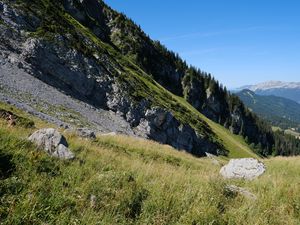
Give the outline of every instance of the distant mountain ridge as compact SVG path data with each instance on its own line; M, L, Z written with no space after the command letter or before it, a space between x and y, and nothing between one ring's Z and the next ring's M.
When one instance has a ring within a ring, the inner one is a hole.
M300 126L300 104L292 100L285 98L272 95L267 96L259 95L248 89L246 89L239 92L235 94L244 102L244 104L254 112L270 122L273 126L277 126L283 129L294 128Z
M272 81L267 81L269 82L265 82L254 85L249 85L243 86L237 89L237 91L241 91L247 89L253 91L257 94L262 95L272 95L286 98L290 99L299 103L300 101L300 82L292 82Z
M253 91L260 90L265 90L279 88L288 88L286 89L295 88L300 88L300 82L291 82L273 81L269 81L261 83L254 85L247 85L240 88L238 89L249 89Z

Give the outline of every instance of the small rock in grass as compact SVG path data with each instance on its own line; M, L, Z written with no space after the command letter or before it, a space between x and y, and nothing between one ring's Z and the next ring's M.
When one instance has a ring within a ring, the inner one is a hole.
M96 198L96 196L92 194L90 197L90 205L93 209L96 205L97 196Z
M77 128L76 130L76 134L80 137L90 139L95 139L96 137L95 132L87 128Z
M233 185L228 185L227 187L226 185L226 190L232 193L235 193L240 194L247 198L248 199L255 200L257 199L256 195L255 195L247 190L248 189L243 188Z

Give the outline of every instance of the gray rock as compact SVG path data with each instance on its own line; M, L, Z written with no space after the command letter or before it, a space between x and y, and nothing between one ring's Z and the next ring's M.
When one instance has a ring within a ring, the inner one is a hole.
M107 133L98 133L99 136L115 136L118 134L115 132L111 132Z
M76 130L76 134L80 137L90 139L95 139L96 137L95 132L91 130L88 128L77 128Z
M227 179L233 178L251 180L261 175L265 172L266 168L264 164L256 159L252 158L243 158L241 159L233 159L229 161L229 163L221 168L220 173L224 178L229 178Z
M217 161L217 157L214 155L207 152L205 152L205 153L207 157L208 158L209 158L214 165L220 166L221 164L221 163L218 159Z
M247 190L248 189L243 188L233 185L229 185L227 186L226 187L226 191L230 192L234 194L240 194L248 199L255 200L257 199L256 195L255 195Z
M68 149L68 144L65 138L56 130L52 128L48 128L46 129L41 129L35 132L28 138L31 142L35 143L38 147L40 149L46 152L50 155L61 159L72 159L75 157L73 153Z
M205 155L209 158L215 158L216 156L216 155L206 152L205 151Z

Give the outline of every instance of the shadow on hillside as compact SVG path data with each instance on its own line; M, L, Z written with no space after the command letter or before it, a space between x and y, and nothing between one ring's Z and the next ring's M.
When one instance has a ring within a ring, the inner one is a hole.
M11 155L7 155L0 152L0 180L3 179L5 179L11 176L11 175L15 170L15 165L12 161L12 157Z

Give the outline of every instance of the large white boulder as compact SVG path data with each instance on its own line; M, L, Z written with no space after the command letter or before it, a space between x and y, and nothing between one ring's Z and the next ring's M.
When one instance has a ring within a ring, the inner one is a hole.
M231 159L228 164L222 167L220 171L220 174L225 178L231 178L244 179L251 180L261 175L265 172L266 168L264 164L256 159L252 158L244 158L240 159Z
M62 159L72 159L75 157L73 153L68 149L68 144L64 136L63 136L56 130L52 128L49 128L45 129L41 129L35 132L28 138L31 142L35 143L38 147L40 149L46 152L50 155Z

